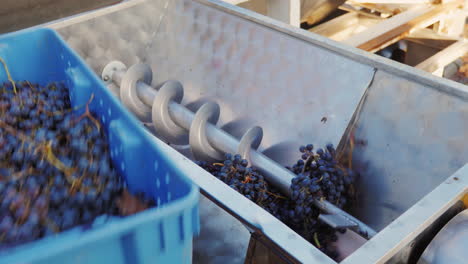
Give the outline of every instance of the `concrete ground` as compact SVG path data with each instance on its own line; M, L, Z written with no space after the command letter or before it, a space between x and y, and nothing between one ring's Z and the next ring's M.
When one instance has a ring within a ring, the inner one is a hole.
M0 34L18 30L51 21L57 19L69 16L94 9L121 2L121 0L1 0L0 9Z

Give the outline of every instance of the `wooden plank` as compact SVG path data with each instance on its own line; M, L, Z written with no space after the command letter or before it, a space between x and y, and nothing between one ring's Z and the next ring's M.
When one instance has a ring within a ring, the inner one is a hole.
M408 38L425 39L444 40L455 40L457 39L452 36L438 33L431 29L427 28L420 28L411 31L409 35L408 33L407 40Z
M422 28L412 31L405 39L405 40L423 45L437 49L441 50L444 49L455 42L459 40L459 38L455 38L451 36L436 33L434 30L426 28Z
M365 16L359 14L355 12L350 12L335 18L319 25L308 30L313 32L337 41L342 41L348 38L354 34L357 34L382 21L382 19L372 18Z
M347 2L346 3L340 6L339 9L349 12L355 12L360 14L366 16L373 18L387 18L395 14L393 10L389 11L388 11L373 9L371 9L367 7L364 7L360 5L352 5Z
M327 37L331 37L333 35L351 27L357 24L359 20L359 14L358 14L354 12L350 12L333 19L312 28L308 30L310 31Z
M450 10L457 8L459 6L459 2L449 3L449 4L430 6L423 6L408 10L371 27L365 31L355 35L343 42L347 44L367 51L374 52L399 40L409 34L412 29L419 28L423 28L433 24L440 19L440 17Z
M444 34L459 38L463 36L464 28L467 15L467 10L457 9L445 15L446 16L434 25L433 29L438 33Z
M351 10L361 10L371 14L377 15L377 14L384 18L387 18L392 16L403 12L410 9L422 5L419 3L415 3L412 1L405 1L405 3L391 4L374 3L362 2L351 0L349 0L339 8Z
M468 44L465 40L461 40L451 45L445 49L437 53L426 60L415 66L416 68L421 69L425 71L433 73L436 72L441 72L441 69L450 63L463 55L468 52Z

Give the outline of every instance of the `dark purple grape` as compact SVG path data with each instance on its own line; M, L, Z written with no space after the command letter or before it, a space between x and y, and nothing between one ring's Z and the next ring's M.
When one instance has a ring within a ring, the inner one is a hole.
M0 223L0 233L3 234L4 234L13 228L14 224L14 221L11 216L7 215L3 215L1 218Z

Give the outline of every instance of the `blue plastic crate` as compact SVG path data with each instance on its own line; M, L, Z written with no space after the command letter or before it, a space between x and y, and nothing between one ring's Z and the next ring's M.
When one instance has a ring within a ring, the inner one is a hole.
M142 191L154 197L159 206L125 218L114 218L88 230L78 227L66 232L17 247L0 253L0 263L110 263L114 264L125 263L191 263L192 238L199 230L198 200L199 190L178 169L176 164L170 158L161 154L160 148L134 117L128 112L78 56L59 36L55 31L48 29L35 29L0 36L0 57L4 59L8 66L13 79L18 81L27 80L45 85L51 82L64 82L70 90L71 101L73 106L85 105L94 93L90 108L100 119L109 137L112 158L114 165L125 178L131 191ZM0 82L8 81L4 68L0 70Z

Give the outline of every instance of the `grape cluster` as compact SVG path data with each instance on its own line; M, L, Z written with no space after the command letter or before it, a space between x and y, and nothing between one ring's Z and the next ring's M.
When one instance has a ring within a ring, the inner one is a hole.
M210 163L203 161L197 161L197 164L228 185L232 188L257 204L279 219L284 219L284 210L281 210L287 201L287 198L281 195L278 191L268 184L263 175L258 170L253 167L248 167L248 160L242 159L239 154L234 155L227 153L223 162L224 163Z
M292 193L291 197L298 205L298 211L302 212L300 205L308 207L311 203L305 197L312 197L318 199L323 198L341 208L346 205L349 198L353 196L353 184L355 175L352 170L341 167L337 161L335 156L336 152L332 144L328 144L325 151L320 148L314 153L312 144L299 147L303 157L293 166L289 169L298 175L292 181L291 187Z
M328 144L325 150L319 147L314 154L314 146L310 144L300 147L301 157L293 166L288 168L297 175L292 181L290 188L291 192L292 208L289 213L292 221L289 223L296 231L312 242L328 255L335 258L337 254L332 247L330 242L337 241L336 230L318 221L319 210L314 207L314 200L319 199L325 199L340 208L342 208L348 204L354 196L354 184L355 174L352 170L343 168L338 162L336 158L336 151L332 144ZM337 230L341 232L345 232L345 230Z
M241 159L240 155L227 154L223 163L210 163L198 160L197 164L228 185L269 212L332 258L337 258L338 255L331 243L337 240L336 231L345 232L345 230L336 230L318 220L320 212L313 204L315 199L325 199L342 208L349 203L354 193L353 183L355 178L355 173L351 170L343 168L336 159L336 152L332 144L328 144L325 150L319 149L314 153L312 144L300 147L301 157L293 167L286 167L298 176L292 179L291 187L291 197L286 197L270 185L262 175L253 167L248 167L248 162Z
M13 246L66 230L76 226L92 222L96 217L104 214L119 215L118 199L125 188L123 180L112 167L106 136L100 124L90 112L87 104L72 110L67 87L61 84L51 84L43 86L26 82L6 83L0 88L0 247L4 248Z

